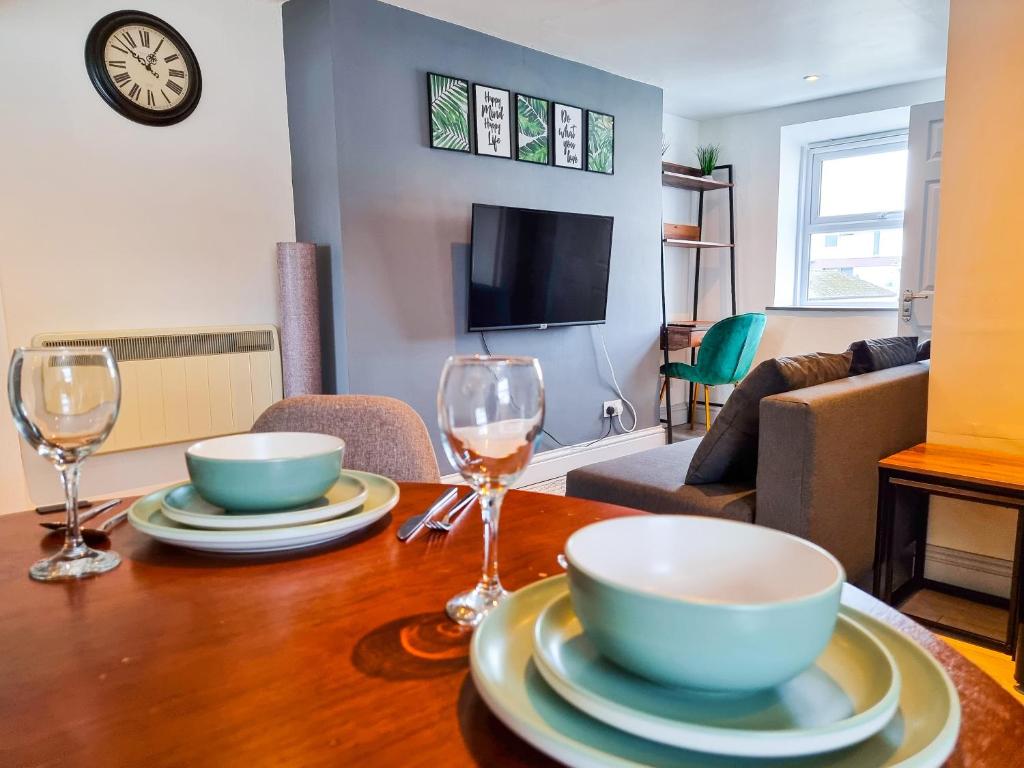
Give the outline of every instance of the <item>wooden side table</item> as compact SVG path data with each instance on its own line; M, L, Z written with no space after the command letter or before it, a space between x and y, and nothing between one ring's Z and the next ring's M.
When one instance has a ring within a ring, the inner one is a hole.
M917 621L1014 655L1016 659L1016 681L1024 685L1024 631L1021 627L1024 616L1021 605L1021 565L1024 540L1024 457L929 443L923 443L880 460L873 583L874 595L890 605L901 605L922 588L988 604L1005 606L1008 612L1005 638L995 638L918 616L911 616ZM1009 600L928 579L925 575L925 551L928 523L928 497L932 495L971 501L1016 509L1018 514ZM894 543L901 533L915 546L907 580L894 589L894 573L899 568ZM901 499L911 503L901 510L896 503ZM908 512L911 520L900 519Z

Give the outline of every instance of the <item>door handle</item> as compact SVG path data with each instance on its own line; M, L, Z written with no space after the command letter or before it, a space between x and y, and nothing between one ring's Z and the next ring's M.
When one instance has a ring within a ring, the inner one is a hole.
M933 290L914 291L907 289L902 293L901 308L901 319L905 322L910 322L912 317L912 308L914 300L928 299L932 298L934 294Z

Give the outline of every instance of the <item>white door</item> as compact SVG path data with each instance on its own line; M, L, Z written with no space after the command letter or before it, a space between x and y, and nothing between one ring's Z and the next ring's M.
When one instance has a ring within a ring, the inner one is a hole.
M899 336L917 336L922 340L931 338L935 283L935 271L940 199L940 180L943 134L944 101L912 106L910 114L908 149L907 188L904 218L904 229L899 306Z

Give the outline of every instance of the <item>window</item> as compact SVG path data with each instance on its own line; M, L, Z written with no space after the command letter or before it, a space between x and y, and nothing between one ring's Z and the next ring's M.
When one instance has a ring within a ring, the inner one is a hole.
M798 304L812 306L896 306L899 284L907 156L907 134L905 130L809 144L804 154L799 227L799 256L796 292Z

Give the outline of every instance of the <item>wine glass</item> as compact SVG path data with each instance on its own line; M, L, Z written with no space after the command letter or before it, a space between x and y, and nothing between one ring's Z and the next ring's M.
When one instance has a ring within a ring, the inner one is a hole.
M33 564L29 571L31 578L41 581L58 581L84 578L111 570L121 562L116 552L95 550L85 545L80 530L78 516L78 491L81 462L104 442L114 425L120 406L120 380L116 362L109 348L83 347L79 348L19 348L14 351L9 368L8 391L11 410L17 431L37 453L53 463L59 472L66 499L67 525L64 544L58 553Z
M474 589L455 596L445 605L448 616L460 625L474 626L507 595L500 582L498 572L497 539L501 504L506 491L527 467L542 429L544 414L544 389L539 361L531 357L456 356L448 358L441 376L438 395L438 419L446 452L451 462L479 495L484 528L484 560L482 576Z

